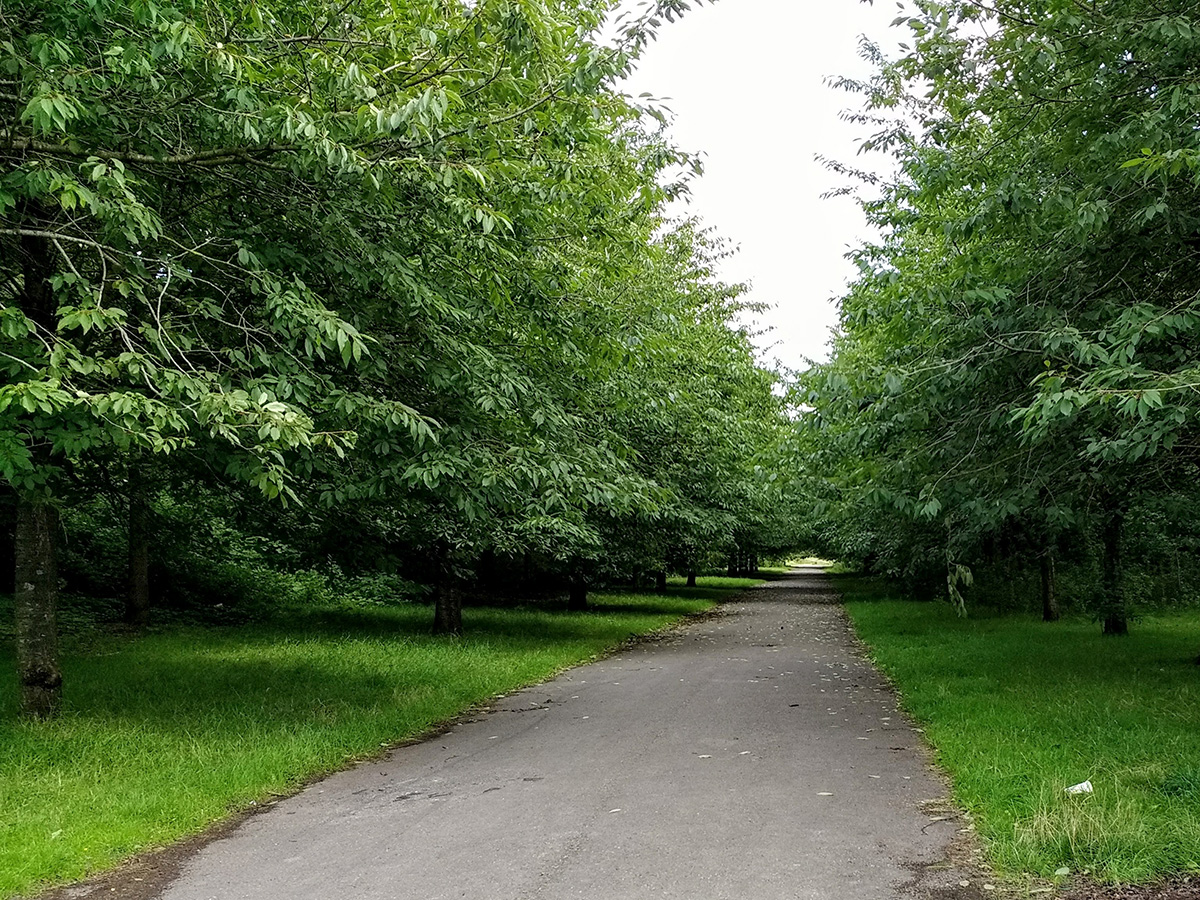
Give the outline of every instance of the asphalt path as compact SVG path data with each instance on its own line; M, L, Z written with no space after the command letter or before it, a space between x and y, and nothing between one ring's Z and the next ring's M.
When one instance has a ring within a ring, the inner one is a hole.
M982 896L978 876L963 866L963 820L955 815L918 735L897 710L896 697L859 651L828 579L817 570L804 570L727 602L721 613L499 701L492 710L437 737L327 779L253 817L197 853L159 896L165 900L565 900L649 900L875 900Z

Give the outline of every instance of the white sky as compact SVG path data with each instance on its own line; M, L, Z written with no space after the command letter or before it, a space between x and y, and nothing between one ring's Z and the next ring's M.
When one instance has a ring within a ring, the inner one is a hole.
M705 152L706 175L694 183L690 210L740 248L738 254L724 264L724 280L751 282L750 300L773 306L759 321L771 332L757 340L766 360L777 359L790 368L805 368L804 358L827 359L829 331L836 322L835 300L855 271L843 254L871 234L858 207L847 197L821 200L821 194L847 182L814 160L817 154L863 167L878 168L887 164L879 155L856 157L857 141L867 136L863 128L840 121L839 111L857 105L858 98L825 85L826 76L866 77L872 70L858 55L858 37L865 34L894 56L896 44L906 38L904 29L888 27L898 13L896 0L877 0L873 6L854 0L725 0L691 10L680 20L664 26L625 88L635 97L644 91L663 99L676 116L670 133L683 149Z

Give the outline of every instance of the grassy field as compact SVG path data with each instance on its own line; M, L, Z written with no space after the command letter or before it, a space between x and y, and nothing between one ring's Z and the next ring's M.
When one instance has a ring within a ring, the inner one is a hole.
M177 627L139 637L83 632L64 641L65 714L51 724L33 724L17 720L12 658L0 655L0 749L0 897L11 897L111 867L129 855L200 830L255 801L292 791L306 780L410 738L494 696L543 679L623 642L705 609L753 580L703 579L697 589L673 589L669 595L593 595L594 610L584 613L523 609L465 609L466 638L430 638L431 609L419 606L310 610L271 622L224 628Z
M840 579L855 626L875 659L900 688L905 708L922 724L944 767L952 774L956 798L971 812L996 864L1003 871L1053 876L1060 867L1104 881L1137 882L1177 873L1200 871L1200 669L1193 663L1200 648L1200 610L1145 617L1134 623L1127 638L1103 638L1098 624L1083 619L1047 624L1028 617L974 617L960 620L948 604L901 602L879 596L879 587L859 578ZM1064 788L1089 779L1094 787L1093 794L1068 795Z

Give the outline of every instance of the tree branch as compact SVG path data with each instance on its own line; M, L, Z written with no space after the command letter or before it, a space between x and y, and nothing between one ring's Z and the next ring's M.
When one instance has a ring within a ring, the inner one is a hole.
M65 145L52 144L24 138L11 138L1 149L33 151L77 158L92 158L117 160L124 162L144 164L193 165L208 165L237 160L256 163L261 156L296 151L298 145L270 144L260 147L224 148L161 156L140 153L103 150L77 150Z

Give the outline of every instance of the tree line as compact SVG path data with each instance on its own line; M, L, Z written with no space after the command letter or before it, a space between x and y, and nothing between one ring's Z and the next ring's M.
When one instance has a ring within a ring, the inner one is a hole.
M791 440L792 470L807 496L811 541L925 592L942 592L964 606L973 595L1003 604L1017 582L1029 586L1047 620L1058 617L1060 599L1092 611L1108 634L1122 634L1139 603L1193 601L1200 585L1200 532L1196 524L1200 214L1200 17L1193 3L1131 0L931 0L904 10L897 22L910 36L900 59L887 60L869 43L863 51L877 63L872 79L840 82L864 101L854 115L870 132L863 149L888 154L897 167L891 179L860 172L857 191L878 236L852 253L859 273L844 298L832 360L807 373L796 390L806 409Z
M179 582L189 547L211 557L251 542L279 565L400 574L432 594L437 631L459 633L463 592L525 573L562 586L579 607L594 583L696 570L725 559L732 571L788 543L771 472L787 431L778 375L756 363L738 285L723 284L713 273L724 246L697 223L665 214L700 164L663 137L661 110L622 94L618 84L661 25L688 10L686 0L656 0L617 22L615 37L600 39L609 0L360 0L346 5L314 0L183 0L16 0L0 8L0 539L9 545L23 710L50 717L62 702L55 622L65 552L81 583L124 591L127 622L146 624L158 584Z

